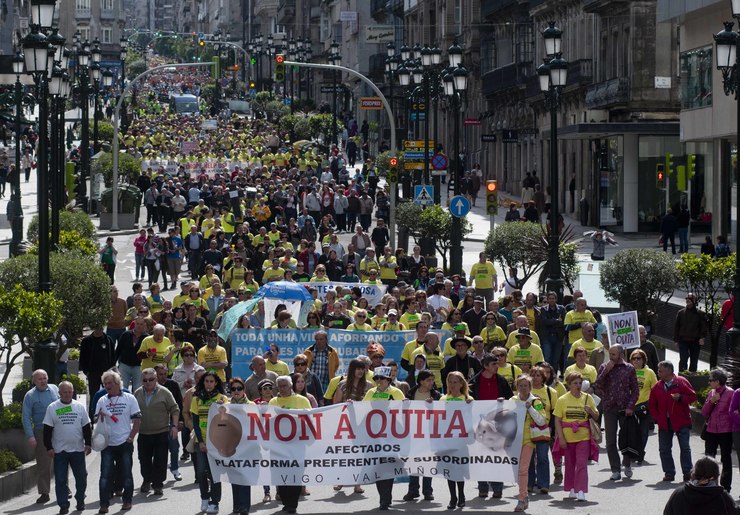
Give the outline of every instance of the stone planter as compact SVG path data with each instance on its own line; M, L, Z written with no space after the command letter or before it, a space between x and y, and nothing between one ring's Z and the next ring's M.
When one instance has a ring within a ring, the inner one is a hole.
M663 347L657 347L656 345L656 350L658 357L659 361L664 361L666 358L666 349Z
M136 217L134 213L118 213L118 221L119 229L132 229L136 228ZM100 214L100 222L99 229L111 229L112 225L112 213L102 212Z
M689 381L695 391L705 388L709 386L709 374L695 374L691 373L687 374L682 373L678 374L683 377Z
M23 377L26 378L31 378L33 371L33 362L32 357L28 356L24 358L23 363Z
M35 456L35 452L29 445L23 429L5 429L0 431L0 449L7 449L13 452L18 457L21 462L25 463L34 460Z
M79 360L73 360L71 359L67 361L67 370L68 374L80 375L79 374Z
M0 474L0 503L21 495L35 488L37 481L37 467L35 461L31 461L22 465L16 470Z
M701 412L701 408L694 407L690 407L690 412L692 423L692 432L695 434L700 435L703 429L706 420Z

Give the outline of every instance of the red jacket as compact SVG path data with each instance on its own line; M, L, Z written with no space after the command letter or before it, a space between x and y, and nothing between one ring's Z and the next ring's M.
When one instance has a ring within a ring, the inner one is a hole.
M670 389L666 390L664 381L661 380L656 383L651 390L648 405L650 414L657 424L660 430L668 430L668 418L670 417L672 431L677 431L685 427L690 427L692 424L690 413L690 405L697 399L696 394L688 380L678 375L674 375L673 382ZM678 400L674 400L672 396L673 392L682 395Z

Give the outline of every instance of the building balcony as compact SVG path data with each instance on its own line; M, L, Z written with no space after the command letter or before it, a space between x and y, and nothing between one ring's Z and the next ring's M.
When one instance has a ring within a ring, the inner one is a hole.
M91 17L91 10L89 9L76 9L75 12L75 18L79 20L80 19L90 19Z
M569 62L567 82L567 86L576 85L591 84L593 80L593 59L581 59Z
M101 9L100 14L100 18L103 19L116 19L116 11L112 9Z
M533 72L533 66L531 62L524 62L522 63L514 63L501 67L495 69L484 74L482 78L482 94L485 96L492 96L506 90L526 87L526 80Z
M277 3L277 20L278 24L285 25L291 25L295 21L296 11L296 0L279 0Z
M517 0L481 0L481 4L480 11L482 19L486 19L490 16L494 15L500 11L511 7L512 6L518 5L519 1Z
M590 109L605 109L620 105L627 104L630 100L630 81L628 77L620 77L590 86L586 93L586 106Z

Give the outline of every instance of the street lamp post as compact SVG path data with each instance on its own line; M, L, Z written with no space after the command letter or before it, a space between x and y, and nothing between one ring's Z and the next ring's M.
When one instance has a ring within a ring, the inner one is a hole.
M461 162L459 158L460 152L460 121L463 96L467 88L467 81L468 71L462 66L462 49L455 43L448 49L449 69L443 80L445 94L449 97L451 110L454 116L454 158L451 163L454 180L454 196L460 195L461 177L463 172L460 168ZM450 260L450 273L455 274L462 274L463 264L462 229L463 222L461 217L453 216L452 221Z
M78 52L79 71L78 82L80 107L81 127L81 141L79 150L80 158L80 172L81 194L80 204L85 212L89 211L88 207L87 188L87 181L90 177L90 153L89 149L90 145L89 108L89 74L88 67L90 63L90 57L89 42L85 41Z
M560 221L557 135L557 111L560 106L561 92L567 81L568 62L563 59L561 53L562 31L556 27L554 22L549 22L548 27L542 32L545 45L545 51L546 57L542 65L537 68L541 89L545 98L545 106L550 112L550 175L549 179L551 192L550 223L549 243L548 248L547 277L545 283L546 291L552 291L557 293L559 302L562 301L564 284L561 273L560 253Z
M24 217L22 207L20 185L21 161L21 126L23 106L23 88L20 80L20 76L23 72L24 64L24 57L22 53L18 52L13 59L13 71L16 76L14 93L15 107L15 159L16 173L12 176L11 193L11 198L7 209L12 229L12 237L10 245L10 256L16 256L20 255L19 248L23 235L23 227Z
M332 124L332 134L331 143L336 145L338 132L337 123L337 71L333 69L332 76L333 80L332 93L332 111L333 115ZM332 65L339 65L341 61L341 57L339 51L339 44L334 40L330 46L331 51L330 60Z
M737 96L740 92L740 62L738 58L740 54L740 34L732 30L734 22L724 22L724 30L715 35L717 68L721 71L725 95L735 95L736 103L736 118L737 128L736 137L740 138L740 101ZM740 309L733 304L733 327L726 332L730 340L732 352L740 347ZM737 249L736 254L734 282L732 290L733 302L740 298L740 249ZM740 181L736 177L736 208L737 212L736 219L736 234L740 235ZM740 28L740 0L731 0L732 17L738 21ZM740 139L736 141L740 144Z

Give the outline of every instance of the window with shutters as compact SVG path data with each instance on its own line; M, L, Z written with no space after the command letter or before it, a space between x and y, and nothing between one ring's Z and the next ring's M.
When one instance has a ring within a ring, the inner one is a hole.
M112 32L113 32L112 28L108 27L103 27L101 30L101 42L104 43L112 43L113 41Z
M491 32L486 34L481 34L481 46L480 50L481 64L481 76L497 68L496 41L494 36Z
M76 13L79 17L79 15L88 15L89 17L90 12L91 4L90 0L76 0Z

